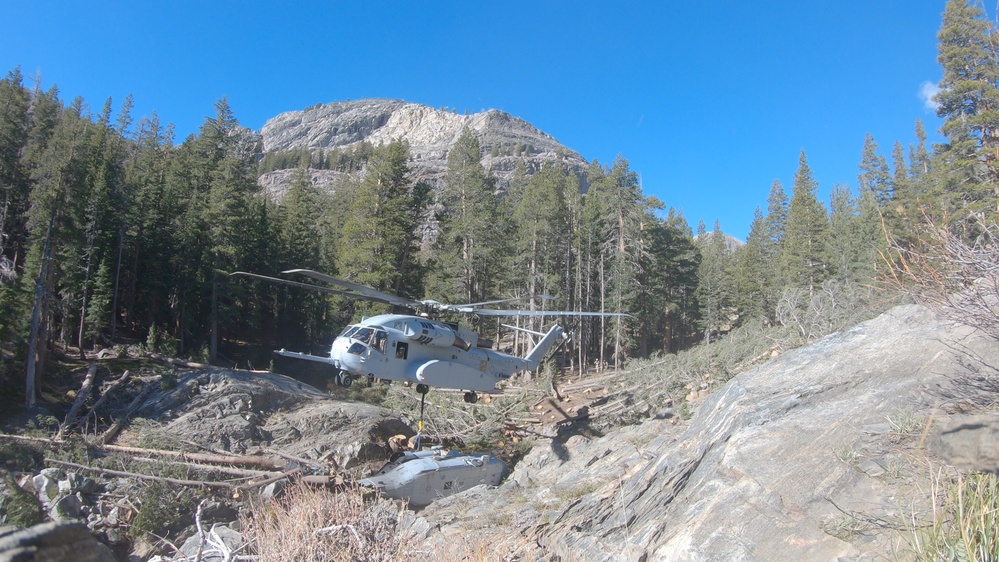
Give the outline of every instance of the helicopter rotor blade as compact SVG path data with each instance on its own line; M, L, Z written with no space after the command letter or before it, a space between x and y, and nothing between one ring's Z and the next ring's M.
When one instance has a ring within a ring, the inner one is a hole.
M319 292L338 295L353 298L368 298L354 293L316 285L267 276L247 272L237 271L229 274L229 276L242 276L290 286L302 288Z
M632 315L624 313L579 312L575 311L551 311L507 309L506 310L496 309L475 309L470 312L483 316L522 316L526 317L533 316L576 316L599 317L633 317Z
M400 306L412 308L420 308L424 306L424 302L409 299L377 290L355 283L342 279L330 276L326 274L306 269L292 269L281 272L284 274L301 274L323 282L342 287L355 292L351 294L356 298L360 298Z
M512 302L527 300L530 300L534 298L539 298L543 300L551 300L555 297L545 294L543 295L538 295L518 297L473 303L457 305L444 305L450 308L462 312L468 312L476 310L483 306Z

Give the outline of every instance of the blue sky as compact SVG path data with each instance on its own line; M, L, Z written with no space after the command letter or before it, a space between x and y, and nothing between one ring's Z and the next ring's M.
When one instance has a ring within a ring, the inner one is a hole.
M843 0L836 2L739 1L521 2L316 1L312 2L55 2L43 0L1 0L0 72L19 66L27 77L40 72L43 89L57 83L64 101L81 95L96 113L109 96L117 108L128 92L135 96L134 117L156 111L162 120L176 124L178 142L197 129L217 99L226 96L241 123L256 130L277 113L348 98L389 97L472 112L495 107L527 120L587 157L609 164L620 153L641 176L644 191L683 211L693 229L703 219L710 230L718 218L724 231L745 239L756 206L764 207L774 178L790 193L800 151L804 148L824 202L833 184L855 185L864 135L871 133L887 158L896 140L907 146L914 141L915 119L922 119L933 141L940 123L920 93L940 77L935 43L945 2L921 0Z

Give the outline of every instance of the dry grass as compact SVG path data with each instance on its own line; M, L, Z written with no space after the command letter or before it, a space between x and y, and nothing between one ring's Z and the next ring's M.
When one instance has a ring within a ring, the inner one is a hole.
M385 501L374 502L366 501L360 489L351 487L335 491L300 483L290 484L281 498L258 507L243 523L260 559L275 562L387 561L416 559L417 555L402 539L398 527L399 508L393 503Z
M454 540L438 537L429 544L409 538L399 522L405 510L395 502L366 499L362 489L350 486L338 491L296 483L290 485L279 499L257 506L251 515L243 518L244 533L259 559L271 562L395 561L488 562L504 560L533 559L538 547L508 525L467 529Z
M973 474L965 476L961 475L954 482L942 483L939 474L934 480L933 492L934 504L939 507L934 512L930 521L920 521L915 515L911 518L905 539L907 543L900 554L899 559L927 562L946 561L993 562L999 560L999 477L994 474Z

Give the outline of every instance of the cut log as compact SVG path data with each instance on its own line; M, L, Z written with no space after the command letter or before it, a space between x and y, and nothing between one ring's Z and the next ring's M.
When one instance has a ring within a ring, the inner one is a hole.
M96 377L97 367L96 363L91 363L89 367L85 378L80 390L75 399L64 421L60 426L56 436L57 440L61 438L65 431L74 425L80 410L89 397L94 381Z
M99 440L100 444L106 444L115 438L125 424L138 408L142 401L159 385L159 381L149 381L128 406L126 409L126 414L114 422L111 427L102 434Z
M161 354L146 351L145 356L152 359L173 365L187 368L198 369L202 369L211 368L211 365L172 358Z
M125 370L123 374L104 392L101 395L98 399L88 411L84 419L87 419L94 415L98 408L104 403L108 396L112 394L128 380L130 376L130 370Z

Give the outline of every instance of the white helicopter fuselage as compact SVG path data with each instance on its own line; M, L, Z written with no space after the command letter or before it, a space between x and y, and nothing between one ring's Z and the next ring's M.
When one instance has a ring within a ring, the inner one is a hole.
M470 329L436 320L412 315L385 314L368 318L346 328L334 341L328 358L280 350L280 355L331 364L339 371L354 375L387 380L408 382L413 384L488 393L498 393L497 383L520 371L530 371L536 369L545 355L563 334L563 329L556 324L527 356L522 358L481 347L478 335Z

